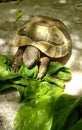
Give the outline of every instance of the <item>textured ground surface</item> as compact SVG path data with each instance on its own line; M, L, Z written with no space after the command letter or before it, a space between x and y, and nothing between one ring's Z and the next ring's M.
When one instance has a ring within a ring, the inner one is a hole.
M69 61L67 63L67 67L68 65L71 69L73 73L72 80L68 83L67 83L65 91L74 95L82 95L82 0L42 0L44 1L40 0L23 0L19 3L14 3L16 2L10 3L4 3L0 4L0 53L7 54L13 54L15 53L17 48L13 47L12 44L12 40L14 36L14 34L17 29L24 21L28 20L31 15L47 15L53 17L55 17L61 20L67 25L71 35L72 39L72 46L73 46L72 50L72 54ZM13 120L15 116L16 112L19 107L19 105L16 101L18 94L16 91L8 90L10 91L7 91L0 93L0 130L14 130L13 125ZM21 16L18 20L16 16L19 16L16 14L20 14L18 13L19 11Z

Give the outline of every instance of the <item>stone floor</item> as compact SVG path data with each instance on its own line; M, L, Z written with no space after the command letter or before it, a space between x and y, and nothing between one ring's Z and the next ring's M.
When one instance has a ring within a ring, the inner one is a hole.
M66 65L72 70L72 78L70 82L66 84L65 92L77 96L82 96L82 0L42 0L29 0L31 1L25 0L20 1L22 2L18 2L0 3L0 53L5 54L13 54L16 52L17 48L12 46L12 41L15 33L17 29L23 22L27 20L33 15L45 15L58 18L59 19L63 21L67 26L69 30L72 40L72 54ZM0 94L0 130L14 130L13 124L13 120L15 116L16 112L19 107L19 105L16 101L18 94L16 91L9 90L1 93Z

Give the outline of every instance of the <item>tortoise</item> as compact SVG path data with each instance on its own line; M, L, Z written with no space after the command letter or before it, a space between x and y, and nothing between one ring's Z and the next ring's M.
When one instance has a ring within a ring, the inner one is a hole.
M66 56L71 50L71 39L66 26L65 25L65 24L58 19L53 18L46 16L33 16L18 29L14 39L13 42L14 45L19 47L15 55L12 65L12 68L16 73L19 69L21 60L23 60L27 68L31 68L35 63L39 63L39 70L37 75L37 79L39 79L43 77L46 74L49 63L51 61L55 60L56 58L60 58Z

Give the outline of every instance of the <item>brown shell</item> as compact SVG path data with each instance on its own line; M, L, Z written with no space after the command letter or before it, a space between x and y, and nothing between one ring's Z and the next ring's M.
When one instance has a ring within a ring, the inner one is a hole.
M18 29L17 33L14 39L14 43L13 44L17 46L31 45L36 47L37 48L42 52L48 56L53 58L57 58L62 57L69 53L71 49L71 39L66 26L59 20L57 19L53 19L49 17L41 16L36 16L34 17L33 17Z

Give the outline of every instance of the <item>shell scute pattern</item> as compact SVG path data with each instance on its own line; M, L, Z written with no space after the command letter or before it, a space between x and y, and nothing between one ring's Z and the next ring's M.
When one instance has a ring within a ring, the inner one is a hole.
M14 45L18 46L31 45L36 47L37 48L43 53L52 58L57 58L62 57L69 53L69 52L71 49L71 39L69 34L67 28L60 20L47 17L43 16L36 16L34 17L33 17L23 25L18 30L14 40Z

